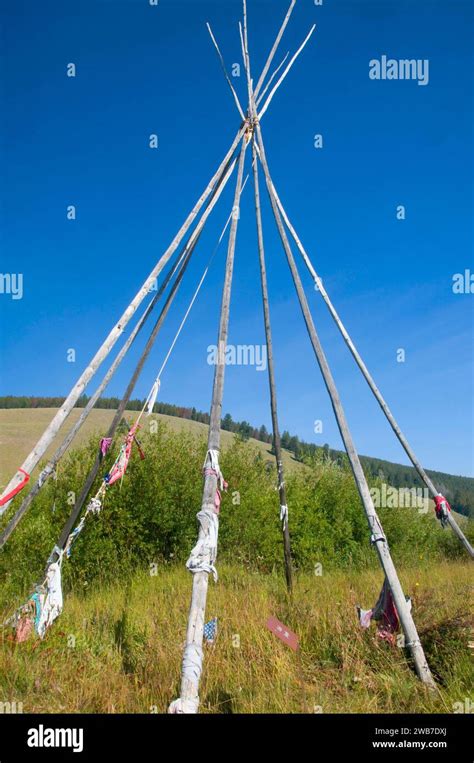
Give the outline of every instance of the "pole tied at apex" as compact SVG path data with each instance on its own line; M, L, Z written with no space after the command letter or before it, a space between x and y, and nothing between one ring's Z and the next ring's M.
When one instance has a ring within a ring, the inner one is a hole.
M256 116L254 117L248 116L244 123L247 125L244 135L247 146L252 139L258 122L258 117Z

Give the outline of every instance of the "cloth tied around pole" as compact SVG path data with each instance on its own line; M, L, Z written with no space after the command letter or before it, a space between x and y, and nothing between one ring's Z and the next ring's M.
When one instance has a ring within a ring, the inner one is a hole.
M160 379L157 378L155 381L147 399L146 406L146 415L149 416L153 413L153 409L160 389L161 384Z
M61 566L64 552L60 552L59 560L49 564L43 584L38 585L26 604L21 607L16 616L15 631L15 640L20 643L28 639L34 630L42 640L47 630L52 624L62 611L63 603L61 576Z
M202 510L197 514L197 518L200 524L200 530L198 540L191 552L188 560L186 564L187 569L192 573L203 572L212 573L215 582L217 582L218 576L215 564L217 556L218 530L218 516L216 512Z
M123 477L128 466L134 441L136 442L139 449L141 458L145 457L136 438L136 434L139 428L140 428L138 424L134 424L130 429L120 450L119 455L116 460L109 473L104 478L105 483L110 486Z
M84 514L76 528L71 532L67 540L64 550L67 558L69 559L71 555L72 547L80 533L82 532L86 519L89 513L95 514L99 514L102 508L102 503L99 497L97 496L91 499Z
M286 505L280 505L280 520L282 523L283 530L286 530L286 528L288 524L288 506Z
M368 610L357 608L361 628L368 629L372 620L377 621L377 634L381 639L389 642L390 644L395 645L396 641L396 635L399 630L400 623L398 614L390 587L387 579L385 578L382 589L376 604L372 609ZM411 601L407 596L407 603L411 611Z
M435 511L437 519L438 519L443 527L447 526L448 521L449 513L451 509L450 505L446 498L441 494L439 494L433 498L435 505Z
M30 475L24 469L20 468L18 470L19 473L24 475L22 480L6 495L0 499L0 506L4 505L14 498L26 485L30 479Z
M171 703L168 710L168 714L197 714L199 706L199 699L183 699L179 698Z
M209 450L206 455L203 467L203 471L204 477L211 475L216 476L217 480L217 484L214 502L215 512L219 515L222 498L222 491L226 491L228 487L228 483L226 482L220 469L217 450Z
M179 698L171 703L168 710L168 714L197 714L199 705L199 693L198 695L199 679L202 671L203 655L203 651L202 647L194 643L186 644L183 657L182 674L182 683L187 683L192 689L191 696L185 699Z

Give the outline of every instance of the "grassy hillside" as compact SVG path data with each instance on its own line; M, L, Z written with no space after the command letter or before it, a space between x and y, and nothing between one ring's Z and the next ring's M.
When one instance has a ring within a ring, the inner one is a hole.
M0 460L0 483L8 478L17 465L16 447L20 445L22 454L26 454L37 440L63 399L59 398L35 398L6 396L0 398L0 433L4 429L5 435L0 440L6 447L6 453ZM378 478L390 486L401 489L424 488L424 484L413 467L387 461L371 456L361 455L361 462L367 477ZM436 487L446 496L454 510L463 516L474 517L474 478L427 470ZM167 422L174 431L186 430L194 433L207 433L206 426L209 422L209 415L197 410L161 402L155 403L155 411L161 421ZM319 454L327 455L332 459L343 463L347 456L341 451L301 441L287 432L282 432L282 440L285 464L288 471ZM118 398L101 398L77 439L73 447L87 440L91 432L104 433L119 403ZM229 443L233 433L238 431L269 455L271 436L264 426L259 429L253 427L247 422L234 422L228 413L223 420L223 444ZM127 409L127 415L131 418L135 415L133 411L141 410L145 401L130 400ZM62 431L66 431L80 414L75 409ZM78 402L78 408L83 408L88 400L84 395Z
M0 409L0 485L9 479L26 457L56 413L57 409L42 408L32 409ZM84 445L95 434L98 438L105 435L114 415L114 410L93 409L70 448ZM194 421L160 414L154 414L145 422L155 419L164 423L174 432L186 431L203 438L207 438L208 429L207 425ZM46 456L50 457L81 414L81 409L74 409L58 434L53 444L48 450ZM253 445L270 461L275 458L270 454L270 445L250 438L249 442ZM285 469L302 469L302 464L294 459L291 453L283 451ZM222 444L224 448L234 441L234 434L222 430ZM132 421L136 413L130 411L125 414L126 419Z

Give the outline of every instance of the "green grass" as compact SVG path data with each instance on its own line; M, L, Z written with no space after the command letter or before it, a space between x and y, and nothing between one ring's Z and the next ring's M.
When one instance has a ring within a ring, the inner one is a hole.
M401 571L406 592L412 596L420 635L440 690L430 694L413 674L402 648L390 647L375 636L375 627L368 633L359 630L355 605L372 606L381 585L381 572L348 573L334 572L321 576L298 574L293 599L288 598L281 575L253 573L236 566L221 565L219 583L209 585L207 617L218 616L219 630L215 646L206 646L201 691L201 713L289 713L314 712L333 713L452 712L457 702L463 703L473 690L473 665L469 647L470 624L469 593L471 570L469 563L454 563ZM178 696L180 668L192 579L182 567L161 568L155 577L139 571L127 583L73 592L66 597L64 612L43 640L15 645L4 631L0 651L0 700L23 703L23 712L124 713L165 712L170 701ZM301 641L300 654L293 653L265 628L266 619L274 614L298 633Z
M442 530L432 514L424 515L413 509L380 509L380 514L405 593L413 599L415 621L439 689L429 694L413 673L404 650L379 641L374 630L361 632L355 606L372 607L380 591L382 576L350 469L323 457L304 467L293 462L287 481L293 558L297 569L294 596L288 599L284 583L275 467L267 446L256 442L244 443L224 432L221 467L230 486L222 501L219 540L219 583L210 583L206 618L219 617L219 633L216 645L206 648L201 690L201 711L211 713L271 713L448 712L472 697L473 665L469 646L472 624L471 565L453 534ZM159 415L168 425L143 431L144 462L134 454L122 484L110 488L100 516L90 518L63 570L64 612L41 641L35 638L17 645L8 629L0 630L0 702L22 703L24 712L165 712L170 701L178 696L181 659L191 590L191 577L183 565L196 538L196 511L200 507L206 426ZM113 412L99 411L82 435L82 442L63 458L56 481L50 479L0 555L0 616L2 622L25 599L33 584L41 578L46 561L70 510L70 495L78 493L96 451L98 430L103 432ZM32 421L41 430L54 411L20 411L25 416L16 447L14 422L20 412L1 411L4 420L13 415L11 427L2 433L15 464L39 433L32 430ZM264 626L273 614L298 633L302 647L297 655L278 641ZM21 501L19 496L3 520L3 525ZM111 452L94 488L114 458ZM150 562L156 562L157 576L149 575ZM323 575L313 574L321 563Z

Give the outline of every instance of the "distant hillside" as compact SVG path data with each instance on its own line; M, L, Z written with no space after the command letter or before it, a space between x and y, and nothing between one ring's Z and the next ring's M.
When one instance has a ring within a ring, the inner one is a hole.
M438 471L426 470L434 483L447 498L456 511L467 516L474 517L474 478L452 475ZM378 477L394 487L424 487L413 467L387 461L371 456L360 456L365 472L372 477ZM288 460L299 463L318 452L324 451L333 459L340 462L347 458L344 452L332 449L327 445L319 446L301 440L285 430L282 434L282 447L289 452ZM243 440L253 439L267 446L263 449L268 453L271 448L272 436L264 425L256 427L245 421L234 421L229 413L222 420L222 429L226 432L237 434ZM63 403L65 398L59 397L0 396L0 409L30 409L59 408ZM209 414L196 409L157 401L154 410L157 414L194 422L204 425L209 424ZM100 398L95 409L116 410L120 402L118 398ZM140 410L143 406L144 400L130 400L126 410ZM83 395L79 400L76 407L84 408L89 398ZM13 422L9 421L10 430Z

